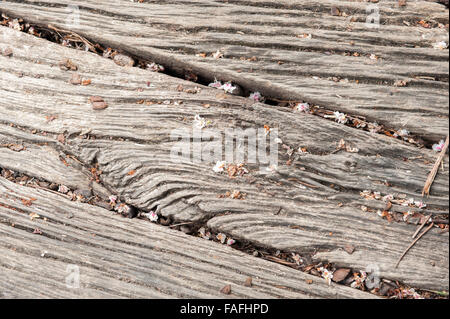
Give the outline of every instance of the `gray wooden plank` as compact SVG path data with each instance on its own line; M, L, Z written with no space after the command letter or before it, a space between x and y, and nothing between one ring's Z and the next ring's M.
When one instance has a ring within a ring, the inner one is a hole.
M0 296L8 298L225 298L374 298L374 296L348 287L334 284L328 285L325 280L276 264L249 256L226 246L190 236L146 221L125 219L104 209L77 202L72 202L55 194L18 185L0 178L0 235L3 239L0 243L1 258L0 263ZM68 265L79 267L80 288L70 288L73 283L66 284L66 279L69 275ZM219 292L227 284L232 284L232 295L224 295ZM20 199L35 197L32 206L24 205ZM245 280L250 275L253 279L253 287L244 287ZM39 214L39 218L30 219L31 212ZM40 228L42 235L32 233L35 228ZM66 213L71 213L74 217L68 218ZM312 280L312 285L306 282Z
M228 1L196 0L180 2L165 1L136 3L116 1L112 7L109 1L83 1L79 8L80 24L70 26L72 30L106 45L123 49L142 57L156 59L182 74L188 69L207 79L231 80L246 88L260 91L264 95L287 99L301 99L328 108L361 115L395 129L405 128L429 141L438 142L448 131L448 50L433 50L433 45L440 41L448 41L448 11L441 5L420 0L407 2L407 6L399 7L396 0L383 1L375 4L380 10L381 28L371 29L366 24L368 3L329 0L323 1ZM63 0L53 1L46 0L38 3L3 1L0 8L7 12L46 25L50 23L64 29L72 11L66 8L72 2ZM209 57L219 49L224 55L223 60ZM405 87L395 87L394 83L400 79L410 83ZM330 13L335 6L340 10L341 16L334 16ZM425 28L417 23L423 19L433 27ZM298 38L303 34L312 34L312 39ZM349 81L334 82L330 76ZM208 58L198 57L198 53L206 53ZM373 54L380 59L374 60L369 57Z

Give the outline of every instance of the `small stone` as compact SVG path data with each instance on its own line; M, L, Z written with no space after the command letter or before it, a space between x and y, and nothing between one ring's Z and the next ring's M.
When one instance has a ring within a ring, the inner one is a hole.
M135 218L138 214L138 212L136 208L132 206L129 206L128 214L128 218L133 219L131 218Z
M131 58L131 57L121 54L116 54L115 56L114 54L113 60L117 65L122 66L128 66L132 67L135 63L134 59Z

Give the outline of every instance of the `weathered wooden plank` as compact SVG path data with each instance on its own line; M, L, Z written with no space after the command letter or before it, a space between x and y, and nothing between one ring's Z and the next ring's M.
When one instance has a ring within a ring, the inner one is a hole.
M128 220L101 208L77 202L72 202L52 193L20 186L0 178L0 252L0 296L8 298L98 298L216 298L226 297L239 298L374 298L370 294L343 286L333 284L329 286L325 280L288 268L246 255L226 246L211 242L141 220ZM68 288L66 282L68 265L77 265L80 271L80 289ZM232 284L232 295L226 296L220 293L220 289L227 284ZM243 286L248 276L253 277L253 287ZM24 205L21 199L35 198L32 205ZM39 218L29 218L31 213L39 214ZM43 234L32 234L37 227Z
M247 89L261 91L264 95L287 99L301 99L329 108L361 115L395 129L405 128L429 141L438 142L448 131L448 50L434 50L432 45L448 39L448 11L441 5L424 1L407 1L406 6L399 6L397 0L382 1L376 4L348 1L229 1L195 0L179 2L151 1L140 3L116 1L112 7L109 1L99 1L83 1L79 8L80 24L70 24L70 29L112 47L121 48L139 56L155 59L181 74L190 70L205 79L232 80ZM3 1L0 6L5 11L45 25L49 23L64 28L75 12L66 8L73 3L64 0L48 1L34 2ZM368 5L377 6L380 12L380 28L371 28L366 25ZM210 56L219 49L225 57L217 60ZM406 87L397 87L393 84L399 80L410 82ZM425 28L417 23L423 20L433 28ZM311 33L312 39L297 36ZM205 53L208 58L198 57L198 53ZM377 60L369 59L373 53Z
M194 84L136 68L123 68L94 54L68 49L22 33L20 41L12 41L18 33L6 28L0 28L0 38L10 38L0 45L13 47L12 57L0 57L1 72L0 121L0 133L13 141L19 140L27 144L38 144L33 140L45 137L54 141L48 145L66 154L74 154L86 168L98 165L103 185L128 203L144 211L155 210L162 216L168 216L180 221L207 221L210 227L270 248L284 249L303 254L317 253L316 258L333 261L337 264L354 264L358 270L377 263L382 277L429 289L448 290L448 234L434 230L410 251L397 270L393 266L415 230L415 225L387 222L375 214L361 212L360 205L380 210L383 201L361 199L359 192L368 189L383 194L404 195L418 200L428 173L436 156L429 150L414 147L392 138L355 129L306 114L253 102L243 98L219 94L217 90L198 85L199 93L193 94L178 91L179 85L193 89ZM212 121L211 127L220 131L226 128L261 128L265 125L279 129L283 143L294 150L291 166L284 163L290 158L280 146L278 171L262 175L257 165L248 165L249 174L237 179L213 172L214 163L173 163L169 155L176 142L169 140L172 129L191 128L195 113ZM422 213L448 214L448 169L438 175L432 189L432 197L423 200L429 205ZM93 80L89 86L75 86L67 82L74 73L60 70L57 63L68 57L78 66L81 77ZM87 101L93 95L101 95L110 106L104 110L95 112ZM359 153L334 152L341 138L359 148ZM245 201L218 197L234 189L246 194ZM347 243L356 247L358 259L338 253ZM411 208L394 204L393 209L402 215ZM65 144L55 142L59 134L65 134ZM306 147L309 153L304 155L297 151L299 147ZM49 122L46 117L53 115L57 118Z

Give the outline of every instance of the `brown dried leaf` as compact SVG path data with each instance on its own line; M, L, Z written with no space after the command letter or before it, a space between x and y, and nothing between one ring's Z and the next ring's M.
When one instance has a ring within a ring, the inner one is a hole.
M352 254L354 252L355 248L353 245L348 244L344 246L344 250L349 254Z
M221 289L220 292L227 295L231 294L231 285L227 285Z
M340 282L344 280L348 275L350 273L350 269L346 268L342 268L337 270L333 273L333 277L332 280L336 282Z

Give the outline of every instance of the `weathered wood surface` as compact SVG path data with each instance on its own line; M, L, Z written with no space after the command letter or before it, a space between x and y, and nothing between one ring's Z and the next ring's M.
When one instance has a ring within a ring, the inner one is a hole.
M416 228L413 224L386 222L375 213L361 212L360 205L375 209L384 207L383 201L361 199L359 192L365 189L421 199L421 190L436 156L431 150L417 148L392 138L355 129L307 114L257 103L241 97L225 96L215 89L198 86L201 90L197 95L178 91L176 87L195 88L195 84L137 68L119 67L111 61L93 54L70 49L3 27L0 31L0 46L13 48L13 57L0 56L0 86L2 90L0 101L0 144L17 143L28 147L19 153L7 149L0 157L0 165L52 181L64 174L69 175L74 188L86 187L81 174L92 166L97 164L102 173L100 179L104 188L145 212L154 209L162 216L169 216L178 221L206 222L213 229L262 246L305 254L312 253L314 258L363 270L369 265L378 265L381 278L400 280L407 284L426 289L448 290L448 234L434 229L411 250L396 270L394 266ZM175 142L169 139L172 129L191 128L195 113L213 122L211 127L223 131L226 127L261 128L265 125L278 129L284 144L293 148L306 147L310 153L302 155L296 151L291 165L286 165L286 150L279 148L279 170L268 175L259 173L259 167L248 165L249 174L235 179L212 171L213 163L172 163L169 154ZM423 213L448 214L448 165L444 171L438 174L429 198L424 199L428 206ZM89 86L75 86L68 83L73 72L61 71L57 64L68 56L78 66L81 77L93 80ZM95 112L88 102L88 96L101 95L110 106L104 110ZM359 153L334 152L341 137L360 149ZM60 152L75 155L78 160L67 168L56 162ZM234 189L246 194L245 201L218 197ZM45 152L46 148L54 148L42 161L30 160ZM352 255L341 251L347 243L357 248ZM394 205L393 210L402 213L410 208ZM59 134L65 134L64 144L56 140ZM55 166L47 165L54 156ZM50 115L56 118L51 121L47 120Z
M370 294L340 285L328 285L325 280L238 252L229 247L186 235L180 232L140 220L128 220L99 207L70 201L61 196L42 190L34 190L0 178L0 294L0 298L191 298L218 298L226 296L219 292L227 283L232 285L232 294L227 297L235 298L374 298ZM66 279L70 273L66 270L68 265L79 266L80 276L80 289L67 288ZM243 286L248 277L253 277L253 287ZM31 206L25 205L22 200L34 199ZM38 214L39 218L30 219L31 213ZM37 227L43 234L32 234Z
M71 30L111 47L122 49L142 57L153 59L182 74L192 71L204 79L231 80L249 90L259 90L263 95L294 100L300 99L328 108L365 116L369 119L398 130L404 128L434 143L445 137L448 127L448 50L433 50L433 45L440 41L448 41L448 11L443 5L421 0L408 0L406 6L399 6L397 0L384 0L377 3L380 14L380 28L371 28L366 25L368 2L358 1L313 0L303 1L216 1L212 0L168 1L146 1L142 3L126 1L91 0L78 2L80 23L69 26ZM67 21L73 21L74 10L66 8L73 2L67 0L19 1L7 1L0 2L0 8L8 13L45 25L49 23L64 29ZM219 49L225 57L217 60L210 56ZM393 85L399 79L409 84L403 88ZM425 28L417 23L422 20L431 24L432 28ZM339 8L340 16L332 15L332 8ZM311 34L312 39L298 37L304 34ZM198 53L205 53L207 58L199 57ZM378 60L369 59L373 53ZM343 81L335 82L333 77Z

